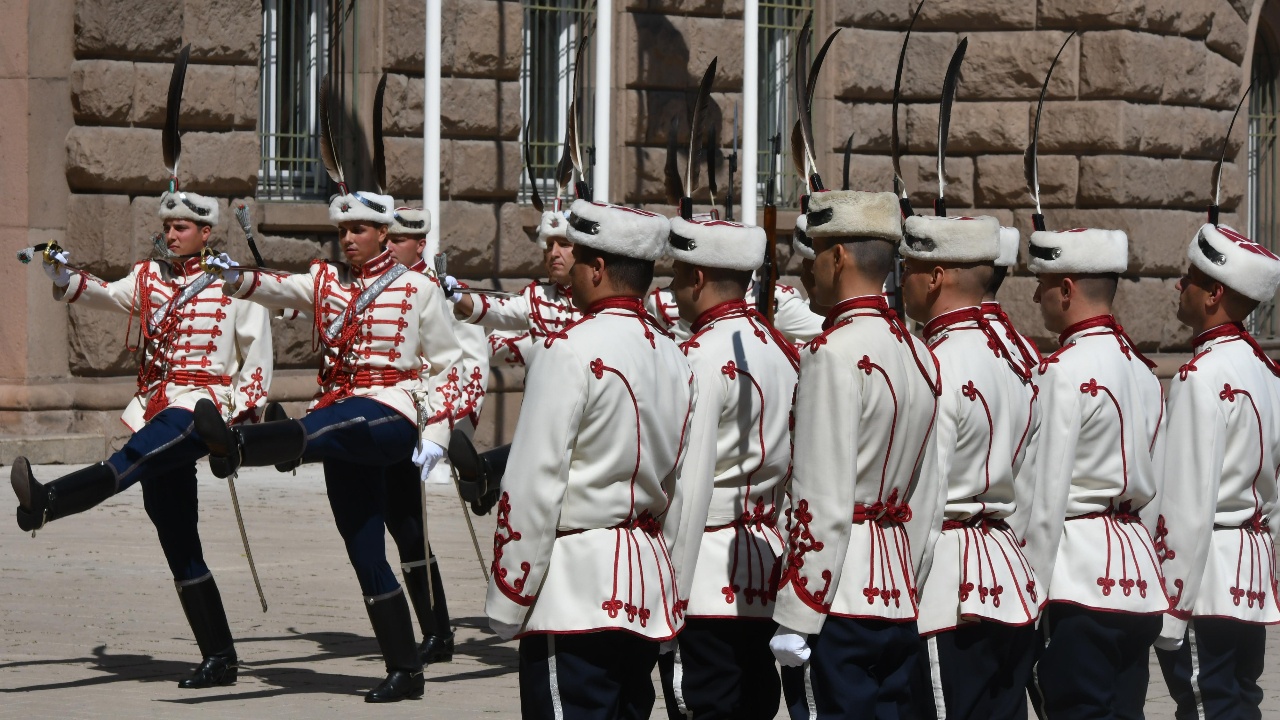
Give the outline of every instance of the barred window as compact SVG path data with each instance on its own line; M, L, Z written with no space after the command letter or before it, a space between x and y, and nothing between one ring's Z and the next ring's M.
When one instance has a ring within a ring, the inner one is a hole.
M781 207L797 207L800 195L805 193L804 179L795 171L790 142L792 128L797 118L793 100L792 80L794 72L795 39L805 17L812 9L812 0L762 0L759 4L758 44L759 74L757 156L757 201L763 205L771 166L776 168L775 203ZM780 135L777 155L771 159L771 139Z
M325 199L329 193L329 181L320 159L318 127L318 93L329 59L329 0L264 0L260 94L261 162L258 175L257 198L261 200L291 201Z
M1260 24L1252 65L1252 89L1249 101L1247 160L1248 237L1276 252L1276 235L1280 228L1280 160L1277 156L1277 115L1280 111L1277 84L1280 80L1280 49L1270 28ZM1246 324L1256 337L1273 338L1277 335L1275 301L1261 303Z
M594 4L585 0L524 0L524 51L521 72L522 133L527 132L532 156L532 166L541 196L549 203L556 193L554 171L560 157L568 121L568 106L572 93L575 54L585 31L594 25ZM591 142L595 102L593 95L594 59L589 47L583 56L583 66L578 72L582 105L576 113L579 124L579 141L588 182L592 184L593 147ZM529 202L531 191L527 174L521 174L519 201Z

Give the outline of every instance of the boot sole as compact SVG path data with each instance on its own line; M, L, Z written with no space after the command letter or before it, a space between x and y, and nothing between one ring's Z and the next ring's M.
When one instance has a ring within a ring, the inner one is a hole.
M20 505L24 510L29 510L31 506L32 495L31 490L31 484L34 480L31 471L29 461L24 457L19 456L15 459L11 468L11 484Z

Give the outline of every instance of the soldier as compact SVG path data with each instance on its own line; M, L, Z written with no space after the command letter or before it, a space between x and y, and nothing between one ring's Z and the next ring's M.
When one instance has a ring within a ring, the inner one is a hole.
M790 414L799 360L792 345L743 300L753 270L764 261L764 229L723 221L691 221L673 217L669 253L675 260L672 290L683 320L691 326L692 336L682 347L697 377L699 400L690 422L688 454L679 481L685 490L680 535L689 534L683 558L674 558L681 597L688 602L685 628L660 662L670 718L774 718L780 699L780 681L768 643L777 625L770 620L784 545L776 523L786 490L791 458Z
M35 531L50 521L87 510L136 483L141 483L145 508L157 531L184 610L204 659L195 672L178 684L185 689L234 684L238 671L237 655L217 585L203 557L198 528L196 462L208 452L198 432L193 433L192 410L198 399L211 400L218 417L236 424L254 421L265 399L272 375L272 349L269 318L264 308L223 297L221 282L205 280L198 261L219 218L218 200L187 192L162 193L159 214L164 223L165 241L172 259L140 261L123 279L109 283L68 265L69 253L59 249L41 264L53 281L55 300L128 315L130 324L137 321L143 345L137 392L121 419L133 433L128 442L108 459L43 485L33 478L27 458L16 457L10 478L19 501L17 520L22 530Z
M994 271L981 303L981 308L986 318L997 330L997 334L1011 356L1022 364L1029 376L1033 377L1041 359L1039 351L1035 344L1017 330L997 299L997 295L1010 269L1017 265L1021 238L1018 229L1010 227L1001 227L999 237L999 255L994 262Z
M1012 356L979 305L995 274L1001 228L995 218L911 216L904 223L902 292L906 313L924 325L924 337L941 367L941 388L934 431L920 473L920 486L940 493L933 503L922 501L913 508L912 524L924 524L918 535L931 537L918 578L920 614L917 625L926 645L914 693L921 717L945 719L1026 717L1025 689L1030 674L1042 595L1038 592L1035 575L1021 550L1021 537L1011 529L1009 519L1029 506L1034 487L1031 477L1016 478L1035 463L1025 461L1033 435L1035 391L1023 358Z
M937 496L936 488L917 489L915 479L936 410L939 378L936 362L926 346L908 333L881 293L894 261L894 246L902 239L902 216L894 193L814 192L808 212L808 232L813 244L814 303L833 308L824 323L826 330L803 350L795 410L795 444L787 554L773 617L780 626L770 644L780 663L787 704L792 718L849 717L858 712L910 713L909 681L919 648L915 572L927 539L909 536L905 526L913 511L910 504Z
M1280 282L1280 258L1228 227L1205 224L1189 244L1190 267L1179 282L1178 319L1194 331L1194 357L1171 379L1163 455L1164 486L1156 516L1156 546L1173 607L1165 617L1156 650L1169 689L1178 706L1178 717L1261 718L1259 677L1263 669L1267 625L1280 622L1276 593L1274 514L1277 506L1276 470L1280 457L1280 369L1262 350L1242 324L1261 302L1272 299Z
M636 209L578 200L571 207L569 238L574 244L574 263L570 275L572 295L584 318L549 337L527 376L525 397L511 450L511 464L523 471L504 478L498 503L493 566L486 607L491 626L503 640L519 637L521 704L523 718L596 718L647 717L655 698L650 676L661 642L672 639L682 626L684 609L676 592L673 558L681 556L680 499L674 496L696 390L693 374L679 349L644 311L641 299L651 283L653 262L664 253L669 225L666 218Z
M443 403L462 394L457 381L462 358L445 298L435 282L398 264L386 246L387 231L394 221L391 197L360 191L338 195L330 204L330 219L339 229L340 244L348 262L313 261L308 273L284 274L234 266L224 254L208 262L209 268L222 274L225 294L279 309L312 310L324 351L317 395L305 418L262 423L251 427L226 427L207 402L196 405L196 425L209 447L211 469L222 478L244 467L323 461L329 502L366 601L366 608L386 664L387 678L365 696L367 702L389 702L423 696L422 664L405 597L386 560L383 527L387 497L385 471L411 455L424 476L444 454L452 420Z
M1035 468L1037 485L1026 532L1026 552L1048 602L1041 621L1046 643L1034 671L1031 690L1041 714L1050 718L1101 717L1141 717L1148 684L1148 655L1161 626L1161 614L1169 609L1151 536L1137 514L1158 494L1160 482L1151 465L1163 408L1162 391L1147 359L1141 355L1111 313L1120 274L1128 268L1128 239L1123 231L1084 229L1064 232L1036 231L1029 241L1030 268L1040 281L1034 295L1048 330L1060 333L1061 348L1041 361L1036 382L1040 392L1041 426Z
M773 325L790 343L797 347L810 341L820 333L822 317L810 310L810 303L793 287L780 283L775 285L774 293L775 313ZM682 319L672 287L661 287L653 290L646 299L646 307L653 316L659 320L663 328L681 342L686 341L692 334L689 322ZM756 282L754 278L747 286L745 298L747 302L754 302ZM712 221L712 216L699 216L699 222Z
M813 273L813 262L815 258L811 240L807 234L807 217L802 214L797 217L793 231L792 247L795 254L801 258L801 266L800 279L806 294L809 298L808 308L811 313L821 317L825 317L824 309L814 304L813 299L814 286Z
M526 364L539 343L559 332L580 317L581 313L574 305L569 286L569 276L573 263L573 244L567 236L568 221L564 213L549 210L543 213L537 232L537 240L544 248L544 265L549 280L532 282L515 298L493 298L483 295L451 293L450 299L455 300L454 313L462 322L479 325L493 332L490 339L491 351L496 362L514 366ZM450 277L445 280L446 286L455 287L458 282Z
M434 551L427 555L421 486L427 479L409 457L386 469L386 491L385 524L397 546L405 588L425 637L418 650L423 665L451 661L454 649L454 636L447 607L445 588ZM460 390L460 396L441 398L437 414L448 414L455 428L473 432L483 400L488 366L488 349L483 329L456 322L453 327L463 353L463 360L457 382L443 387ZM387 238L388 248L397 262L420 274L432 276L423 257L431 221L429 212L421 209L402 207L395 210Z

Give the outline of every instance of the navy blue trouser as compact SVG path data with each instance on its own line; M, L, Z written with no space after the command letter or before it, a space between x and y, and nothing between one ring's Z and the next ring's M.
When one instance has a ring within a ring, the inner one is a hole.
M1037 661L1029 689L1039 715L1050 720L1094 720L1100 718L1114 718L1118 720L1142 720L1149 681L1149 661L1151 648L1162 627L1162 614L1138 614L1101 611L1061 602L1050 602L1040 620L1046 641Z
M399 589L399 584L386 559L384 528L387 493L385 478L387 468L411 456L418 438L416 425L385 405L364 397L352 397L310 413L301 420L307 432L303 462L322 462L330 505L363 594L368 597L383 595Z
M1025 720L1027 716L1027 684L1031 674L1038 635L1036 625L1011 626L993 622L976 622L923 638L913 693L920 719L951 720Z
M526 720L640 720L649 718L656 698L650 675L658 657L659 643L619 630L569 634L542 634L525 636L519 642L521 717Z
M157 532L159 540L174 579L180 581L197 579L210 573L204 560L198 530L198 507L195 462L207 455L207 448L195 433L193 412L171 407L160 412L129 439L125 446L111 456L106 462L116 471L118 481L117 494L136 483L141 483L145 509Z
M677 650L660 656L659 663L668 716L671 720L771 720L776 716L781 696L781 686L776 662L768 643L778 626L769 619L743 618L688 618L683 629L677 637Z
M1265 693L1257 684L1264 667L1266 626L1222 618L1195 618L1190 623L1182 647L1175 651L1156 650L1165 680L1177 705L1176 720L1260 720L1262 716L1260 705Z
M802 667L781 667L781 680L789 714L793 720L895 720L913 717L910 683L921 645L915 621L897 622L828 616L819 634L807 638L813 655Z

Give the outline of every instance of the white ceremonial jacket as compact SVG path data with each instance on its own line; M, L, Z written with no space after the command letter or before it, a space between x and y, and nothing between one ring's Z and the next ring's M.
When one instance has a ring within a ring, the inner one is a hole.
M1191 617L1229 618L1252 623L1280 623L1275 553L1277 498L1277 475L1280 471L1280 370L1254 346L1244 329L1231 323L1208 331L1194 341L1194 356L1170 382L1163 456L1164 490L1152 507L1156 509L1156 547L1173 609L1165 620L1164 637L1181 638Z
M681 533L690 533L690 541L684 544L684 558L674 557L682 598L688 601L688 616L710 618L771 618L784 546L778 525L791 469L791 412L799 362L793 347L744 302L735 301L710 309L694 324L691 338L681 345L697 378L698 400L690 425L688 455L678 481L685 492Z
M582 313L573 305L570 289L548 281L534 281L524 288L518 296L513 298L473 295L473 311L463 321L493 330L531 333L535 339L542 339L562 331L571 323L581 317Z
M929 538L909 534L905 524L915 511L933 515L939 493L933 488L917 488L917 478L937 406L939 371L934 357L922 341L908 334L880 295L853 298L837 304L828 319L829 328L801 351L801 364L795 408L794 456L787 554L773 617L779 624L805 634L819 633L827 615L905 621L917 619L916 572Z
M1036 451L1036 491L1027 526L1025 551L1050 602L1061 601L1099 610L1138 613L1164 612L1169 608L1150 531L1137 515L1160 492L1160 477L1154 472L1152 459L1163 414L1162 390L1148 364L1109 314L1075 324L1061 334L1062 347L1041 362L1037 384L1040 394L1041 426Z
M822 331L823 317L812 312L808 303L795 288L777 283L774 294L776 304L773 325L789 342L798 347L812 340ZM672 292L666 287L653 290L645 302L649 312L660 321L664 328L680 342L687 340L691 333L689 325L681 319ZM754 280L744 298L748 305L755 306Z
M366 397L388 406L419 427L424 439L447 448L452 425L452 410L463 393L461 384L463 354L455 335L449 304L435 281L406 268L357 316L354 305L363 292L398 265L387 250L357 269L338 262L312 261L309 272L291 274L245 268L234 296L275 309L310 311L324 352L318 380L320 388L309 409L319 409L350 396ZM342 317L338 336L330 337L326 329Z
M1034 494L1034 479L1030 478L1037 430L1036 391L1020 358L1013 358L999 336L1002 330L987 321L978 307L969 307L944 314L925 325L924 335L941 368L942 387L934 430L921 471L920 486L938 491L936 516L914 511L910 524L929 523L919 534L938 538L926 547L919 580L921 589L918 625L921 635L953 629L968 621L987 620L1017 626L1034 622L1044 601L1033 571L1021 548L1021 537L1011 527L1010 519L1020 512L1026 514Z
M487 339L489 350L489 362L492 367L525 367L527 363L527 358L532 356L534 342L530 331L517 332L513 331L493 331L488 334Z
M135 433L160 411L170 407L193 410L199 398L211 399L231 422L256 421L265 402L273 371L272 341L269 315L263 308L223 296L222 282L215 280L175 310L173 305L186 287L202 279L198 258L190 258L180 265L156 260L139 261L123 279L108 283L84 271L77 272L66 289L54 288L54 297L63 302L129 315L131 325L136 322L144 350L138 378L138 390L120 418ZM126 342L134 342L134 331L131 327Z
M612 298L596 305L579 321L548 341L526 375L525 394L497 509L494 555L486 605L488 618L521 628L520 633L568 633L621 630L654 640L669 640L683 627L684 615L671 558L682 556L687 537L678 533L681 503L676 481L686 456L687 428L696 396L696 380L680 348L656 326L636 298Z

